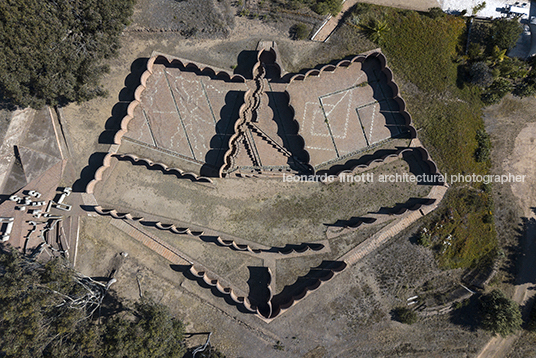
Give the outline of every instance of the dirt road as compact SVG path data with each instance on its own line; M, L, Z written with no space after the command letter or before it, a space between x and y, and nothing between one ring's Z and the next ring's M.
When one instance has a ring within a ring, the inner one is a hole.
M503 164L505 173L526 175L525 182L511 184L511 189L523 211L526 220L524 237L521 244L523 255L520 262L513 299L522 306L524 319L528 316L531 307L524 307L525 303L535 295L536 273L536 215L534 209L534 200L536 196L536 123L529 123L519 134L515 141L513 153ZM508 353L517 339L521 336L522 332L505 338L498 336L492 338L476 358L492 358L505 357Z

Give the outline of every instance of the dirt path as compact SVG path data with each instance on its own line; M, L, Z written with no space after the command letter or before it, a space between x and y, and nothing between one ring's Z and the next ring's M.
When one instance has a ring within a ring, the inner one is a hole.
M336 28L344 15L348 10L358 2L357 0L346 0L343 4L342 9L337 16L328 18L328 19L319 30L312 36L311 40L323 42L326 41Z
M525 320L530 312L530 307L523 307L536 293L534 289L536 282L536 215L532 206L536 198L536 143L536 123L529 123L517 136L513 153L503 164L504 172L509 173L526 175L525 183L515 183L510 186L526 218L525 233L522 244L523 255L520 262L513 299L522 306ZM521 331L516 334L505 338L498 336L492 338L476 358L486 358L505 357L508 353L517 339L522 335Z

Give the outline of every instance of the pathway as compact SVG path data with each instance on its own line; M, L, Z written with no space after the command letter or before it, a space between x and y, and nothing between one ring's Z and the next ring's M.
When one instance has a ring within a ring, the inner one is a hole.
M529 220L526 230L523 248L524 255L521 260L521 267L514 293L512 299L520 304L523 308L523 319L527 320L530 313L530 307L523 307L534 294L534 282L531 278L536 270L536 250L534 247L536 244L536 215L533 214ZM495 336L489 341L476 358L493 358L506 357L509 352L518 338L522 335L523 331L519 331L518 333L507 337Z
M330 16L323 24L319 30L315 33L311 39L312 40L322 42L328 41L327 40L337 27L342 18L346 12L358 2L358 0L347 0L343 2L342 10L338 14L338 15L334 17Z

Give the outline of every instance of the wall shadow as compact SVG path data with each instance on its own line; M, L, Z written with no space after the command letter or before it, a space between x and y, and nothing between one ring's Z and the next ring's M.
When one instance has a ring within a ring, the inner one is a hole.
M375 218L361 217L353 217L348 220L338 220L334 223L329 224L324 224L325 226L330 227L338 227L342 228L347 227L356 228L364 224L371 224L377 221L377 219Z
M312 168L307 164L311 158L305 148L305 142L299 133L299 127L294 118L294 114L289 105L289 98L287 94L283 92L266 91L269 100L268 105L272 110L273 118L278 127L277 135L282 139L284 147L291 153L291 157L289 158L287 163L292 169L304 174L312 174Z
M406 122L400 111L400 106L394 99L393 89L388 85L389 81L385 73L381 71L381 61L375 57L368 57L363 63L362 71L366 74L368 83L373 90L373 97L378 103L380 107L380 112L385 118L385 127L387 127L390 132L390 137L409 137L409 131L406 127Z
M410 198L404 203L398 203L393 207L383 207L376 213L380 214L395 215L400 215L408 211L412 211L419 210L422 206L426 206L431 205L435 203L436 199L430 198Z
M269 304L272 294L269 286L271 282L271 275L267 267L262 267L248 266L250 276L247 282L249 289L248 299L252 305L258 308L259 312L263 313L270 312L271 309Z
M130 68L131 72L127 76L124 82L124 86L118 94L118 101L111 110L111 115L107 120L105 124L105 129L99 137L98 142L102 144L114 144L113 140L116 133L120 128L122 119L126 116L129 104L135 99L134 96L135 91L141 83L141 75L146 71L149 58L138 58L131 64Z
M94 179L97 169L103 165L103 161L105 157L108 153L102 152L96 152L91 155L88 160L88 165L82 169L79 179L78 179L73 183L72 188L74 192L85 192L87 186L90 181Z
M252 312L248 311L243 305L232 300L230 296L222 293L217 290L215 286L211 286L204 282L203 279L195 276L189 271L191 265L181 265L171 264L170 267L174 271L182 273L184 277L192 281L195 281L201 287L205 289L210 289L211 293L215 296L219 298L223 298L227 304L236 307L237 310L242 313L247 313L251 314Z
M234 69L233 74L238 74L244 77L249 80L253 79L253 68L255 64L256 64L258 60L257 55L258 57L258 50L243 50L238 54L237 61L237 67Z
M200 170L200 175L207 177L219 177L219 170L224 164L224 155L229 149L229 144L230 138L234 133L234 126L239 117L239 112L240 108L244 102L245 91L228 91L225 97L225 104L222 108L219 114L219 118L215 128L216 132L210 140L210 149L207 153L203 165Z
M284 287L284 288L280 293L274 296L271 301L272 305L272 317L277 316L280 312L281 309L285 309L291 307L294 303L296 301L304 297L308 292L316 289L324 282L329 280L334 277L335 272L340 272L346 268L346 264L342 261L329 261L325 260L318 266L311 268L307 274L298 278L293 284Z
M395 149L382 149L378 150L371 154L367 154L355 159L351 159L343 164L334 165L327 169L317 171L316 175L337 175L343 171L348 170L352 170L359 166L369 166L372 162L377 161L383 162L387 157L391 156L395 156L404 148L398 147Z

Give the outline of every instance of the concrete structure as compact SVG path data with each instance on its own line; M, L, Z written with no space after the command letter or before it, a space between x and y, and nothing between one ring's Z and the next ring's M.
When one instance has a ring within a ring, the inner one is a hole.
M414 199L346 223L336 230L326 229L327 240L268 247L246 237L231 237L223 231L187 224L148 218L130 210L120 211L122 206L104 208L99 202L108 185L113 185L121 163L127 161L143 170L155 170L174 175L180 180L187 179L200 190L217 187L222 180L267 180L285 174L341 174L351 175L399 160L414 161L416 169L428 174L439 174L438 168L417 138L417 134L384 55L377 50L299 73L287 73L281 65L276 43L260 41L251 76L235 74L178 58L156 53L147 61L147 70L141 75L140 84L109 150L86 189L86 194L93 198L95 213L112 217L112 224L175 264L180 265L185 276L210 288L246 313L254 313L267 322L281 314L396 233L435 208L443 196L445 188L439 183L424 183L434 187L427 197ZM173 234L180 238L195 239L251 257L263 258L264 266L250 268L261 277L261 285L252 285L248 294L233 278L223 277L178 249L149 232L143 227L159 229L164 234ZM395 216L397 220L357 247L336 259L324 261L276 293L276 261L280 257L292 258L307 255L321 255L330 252L329 239L372 225L390 222ZM393 149L385 149L393 140L406 145Z

